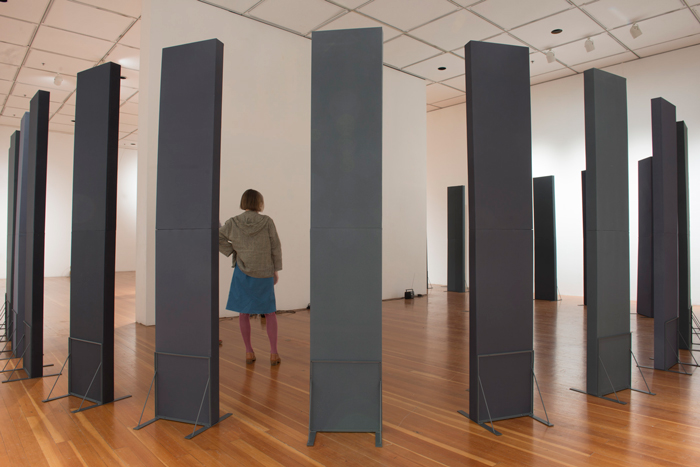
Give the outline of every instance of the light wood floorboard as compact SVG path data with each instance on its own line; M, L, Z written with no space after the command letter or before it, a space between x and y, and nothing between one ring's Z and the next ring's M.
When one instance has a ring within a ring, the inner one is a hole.
M647 465L700 466L700 374L689 376L643 369L656 397L625 390L619 394L625 406L569 391L570 387L585 388L585 310L579 297L566 297L560 302L535 301L535 370L553 427L549 428L527 417L495 423L504 436L497 437L457 413L468 408L468 294L445 293L445 287L435 286L427 297L383 302L383 448L374 448L374 434L318 433L315 447L307 447L309 387L309 311L278 315L281 366L269 367L267 338L262 320L253 320L253 341L259 361L247 366L236 319L221 319L220 410L234 415L190 442L183 437L192 431L192 425L163 421L134 432L152 378L155 329L134 323L134 273L116 274L115 361L115 396L130 394L134 397L78 414L69 413L81 403L76 397L42 404L56 378L0 384L0 466L384 466L608 466ZM45 283L45 364L53 363L56 371L66 358L69 327L69 278L48 278ZM653 353L653 320L630 314L634 351L642 364L649 364ZM66 374L57 383L54 396L67 392ZM643 389L644 383L637 369L632 369L633 386ZM153 417L153 397L147 402L144 421ZM536 396L536 414L545 416ZM690 361L690 353L682 351L682 360Z

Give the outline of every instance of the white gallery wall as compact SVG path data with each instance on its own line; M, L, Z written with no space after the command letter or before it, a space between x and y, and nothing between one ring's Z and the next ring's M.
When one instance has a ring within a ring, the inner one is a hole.
M255 188L265 196L265 213L274 219L282 242L284 267L276 291L278 309L302 309L309 303L310 155L311 47L310 40L204 3L187 0L144 0L142 12L142 29L139 118L139 201L137 245L136 321L145 324L155 324L155 211L158 123L161 52L164 47L217 38L224 44L220 217L222 222L240 213L240 197L245 189ZM390 298L401 296L415 275L415 293L425 293L426 230L425 171L426 159L425 90L424 81L385 67L384 85L384 212L383 297ZM222 316L229 315L225 308L232 271L230 259L220 256L220 311Z
M695 46L610 67L604 70L627 78L629 150L630 222L630 269L631 299L636 300L638 221L637 161L652 155L651 122L651 98L662 97L677 106L677 120L685 120L689 131L689 169L691 233L691 271L693 303L700 303L700 188L700 118L700 93L697 86L700 81L700 46ZM585 138L583 74L537 85L532 87L533 177L555 175L558 280L561 294L582 296L583 292L583 250L581 185L580 172L585 169ZM445 205L446 187L458 178L447 176L454 170L466 184L466 114L465 104L428 113L428 161L429 271L432 282L444 284L436 278L446 277L445 243L446 235ZM435 226L431 225L433 219L439 220ZM442 270L434 270L434 265Z
M45 277L70 276L72 205L73 155L74 135L57 132L50 132L48 149L46 216L45 262ZM134 271L136 266L135 246L136 230L136 198L137 152L132 150L119 149L117 229L116 246L116 271ZM7 126L0 125L0 246L0 262L3 266L0 270L0 278L5 278L6 274L7 211L8 155L11 134L18 129Z

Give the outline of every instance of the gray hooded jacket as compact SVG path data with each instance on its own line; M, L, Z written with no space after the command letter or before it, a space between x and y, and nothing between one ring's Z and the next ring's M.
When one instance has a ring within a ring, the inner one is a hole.
M253 211L247 211L230 219L219 229L219 251L226 256L232 256L233 266L237 264L240 270L249 276L257 278L268 278L273 276L274 272L282 269L282 259L281 246L274 222L271 218Z

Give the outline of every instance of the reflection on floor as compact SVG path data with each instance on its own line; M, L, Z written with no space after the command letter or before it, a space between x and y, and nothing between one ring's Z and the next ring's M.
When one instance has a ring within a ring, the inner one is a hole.
M468 407L468 294L445 293L445 287L435 286L427 297L384 302L384 347L383 382L384 448L375 448L373 434L318 434L315 448L307 448L309 369L309 311L279 315L281 366L269 367L267 338L261 320L253 321L253 342L259 361L247 366L236 319L221 320L221 410L234 416L191 441L183 439L193 426L163 421L134 432L151 381L155 328L134 324L134 273L118 273L116 287L116 395L133 394L130 399L74 415L68 412L81 402L74 397L43 404L54 379L41 379L0 385L0 462L1 466L84 465L91 466L230 465L390 465L401 466L428 465L539 465L700 465L700 376L643 370L656 397L624 390L619 397L630 404L624 406L569 391L570 387L585 388L585 310L579 297L566 297L560 302L535 302L535 369L554 428L548 428L527 417L495 423L502 436L498 438L456 413ZM46 279L45 362L60 366L67 355L69 280L65 278ZM633 348L642 365L653 355L653 321L632 314ZM66 393L66 375L60 380L54 393ZM644 387L636 368L631 377L635 387ZM144 418L153 415L153 400L151 396ZM536 414L544 415L537 399ZM689 361L688 351L681 356Z

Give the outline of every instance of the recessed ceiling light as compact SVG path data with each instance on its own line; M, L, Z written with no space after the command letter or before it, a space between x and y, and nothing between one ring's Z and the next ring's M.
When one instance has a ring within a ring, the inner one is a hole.
M120 79L124 80L127 79L125 76L120 76Z
M552 29L551 34L559 34L563 32L563 30L558 28L553 30Z
M131 145L136 145L136 143L131 143Z
M438 70L442 71L447 69L445 68L447 67L441 66L443 67L438 67Z
M74 123L76 121L74 119L70 121Z

